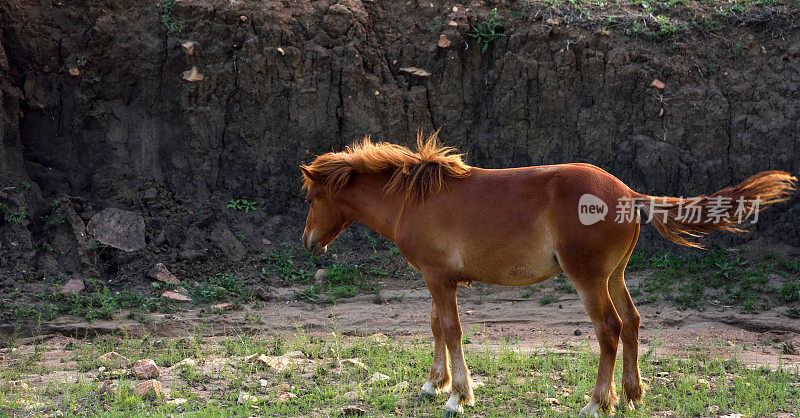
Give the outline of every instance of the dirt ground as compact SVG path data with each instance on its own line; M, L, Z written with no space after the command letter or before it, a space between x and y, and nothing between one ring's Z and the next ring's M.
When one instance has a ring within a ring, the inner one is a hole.
M238 310L209 314L206 308L195 308L173 313L152 313L146 324L128 318L124 310L113 320L88 322L80 318L63 316L42 325L41 334L90 335L118 332L137 335L147 333L157 336L177 336L198 331L208 335L227 335L240 332L278 334L295 333L300 327L312 334L325 334L335 330L346 335L365 335L381 333L391 336L430 336L429 319L430 295L421 279L410 276L381 282L379 288L382 301L378 304L374 294L361 295L331 303L310 303L296 298L302 287L276 288L271 301L254 303ZM656 354L681 354L708 348L722 356L736 356L749 365L800 366L800 321L783 316L784 307L778 307L755 314L740 313L736 307L710 304L702 310L679 310L672 301L639 304L642 321L640 335L640 352L655 350ZM592 349L597 349L594 332L577 294L557 292L553 279L534 289L477 284L459 290L459 304L465 339L512 340L525 347L564 350L587 341ZM539 302L545 294L558 295L558 299L543 306ZM628 286L636 286L642 274L628 274Z

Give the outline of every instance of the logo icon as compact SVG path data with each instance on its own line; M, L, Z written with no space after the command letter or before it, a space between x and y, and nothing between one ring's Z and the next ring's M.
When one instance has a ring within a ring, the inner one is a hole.
M578 214L580 222L584 225L592 225L598 222L603 221L608 213L608 207L605 202L596 196L589 194L584 194L579 198L578 209Z

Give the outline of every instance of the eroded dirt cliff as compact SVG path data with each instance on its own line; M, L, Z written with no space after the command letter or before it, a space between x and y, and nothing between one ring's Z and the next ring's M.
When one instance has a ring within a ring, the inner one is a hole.
M0 200L6 207L0 226L0 270L9 288L18 280L88 272L111 283L122 277L141 277L159 260L185 276L267 252L269 243L298 240L304 216L297 165L320 153L337 149L366 134L381 139L409 143L418 128L429 132L440 127L444 140L466 152L469 164L491 168L578 161L590 162L610 171L636 190L651 194L698 195L734 184L757 172L771 168L800 173L800 36L789 6L776 5L740 14L716 14L714 7L700 4L650 12L687 23L675 35L647 32L648 19L629 6L575 9L513 2L371 1L177 1L169 14L154 9L155 1L74 0L62 1L4 0L1 6L0 93ZM85 225L95 214L111 206L144 216L146 245L136 252L98 251ZM749 237L711 237L721 244L737 244L749 239L800 246L800 199L765 212ZM469 33L497 6L504 34L482 52ZM230 199L256 201L258 210L245 212L225 208ZM431 74L420 78L400 69L415 66ZM662 245L647 228L642 245ZM364 236L352 233L348 245L359 245ZM445 48L436 44L443 34L451 44ZM655 78L665 82L663 90L650 85ZM179 25L170 31L163 21Z

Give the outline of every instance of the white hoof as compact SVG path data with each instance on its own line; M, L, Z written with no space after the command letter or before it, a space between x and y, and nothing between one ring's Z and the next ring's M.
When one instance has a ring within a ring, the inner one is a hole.
M592 399L579 413L579 417L600 417L603 415L599 404L595 403Z
M444 408L446 412L450 412L452 413L459 414L463 413L463 408L460 403L458 394L453 393L449 398Z
M431 380L427 380L423 385L421 389L422 394L426 395L430 397L435 397L438 393L438 392L433 383Z

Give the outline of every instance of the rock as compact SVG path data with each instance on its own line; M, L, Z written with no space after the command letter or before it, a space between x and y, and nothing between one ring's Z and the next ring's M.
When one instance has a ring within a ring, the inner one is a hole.
M376 344L378 345L385 344L389 341L389 337L384 334L380 333L375 334L371 335L365 340L369 343Z
M583 335L582 334L582 333L579 329L575 329L574 331L574 335L577 336Z
M788 340L784 342L782 346L781 353L785 355L796 355L800 354L800 353L797 348L792 341Z
M276 396L276 401L279 402L285 402L291 399L297 398L297 395L294 394L290 392L282 392Z
M176 398L165 402L169 405L178 406L186 404L188 402L187 399L183 398Z
M240 392L237 398L237 403L242 404L250 404L259 402L257 397L246 392Z
M134 372L138 379L153 379L158 377L160 373L159 369L156 364L152 359L144 359L136 362L133 367Z
M109 396L115 396L119 394L118 383L114 380L105 380L99 384L97 392L101 394L105 394Z
M651 83L651 85L650 86L655 88L659 90L663 90L665 87L666 86L664 82L658 79L654 79Z
M189 70L182 72L182 79L191 82L198 82L203 81L204 77L199 71L195 65Z
M425 70L415 67L404 67L399 70L401 72L420 79L427 79L431 77L431 73Z
M451 43L451 42L445 34L441 34L437 43L438 47L441 48L445 49L450 47Z
M268 387L269 383L267 380L263 379L259 379L259 386L262 388Z
M74 67L73 67L69 69L69 74L74 77L78 76L80 75L80 71L78 68Z
M17 380L19 381L10 381L9 384L11 391L16 392L27 392L29 388L28 384L26 382Z
M277 49L277 53L278 51L283 57L285 54L285 52L283 48L282 47L278 47Z
M166 283L170 283L177 286L180 285L180 280L178 280L176 276L170 272L164 264L159 262L155 265L153 269L148 275L150 277L156 280Z
M163 396L163 388L161 383L157 380L147 380L138 384L135 388L135 392L142 396L146 398L159 398Z
M181 302L191 302L192 299L188 296L174 291L166 291L162 293L161 297Z
M320 268L321 269L317 269L314 276L316 281L319 282L323 281L326 277L326 272L325 270Z
M560 26L561 22L561 20L559 19L547 18L549 19L546 19L545 23L550 26Z
M245 247L230 230L225 223L218 223L211 232L210 238L212 242L229 260L238 262L245 258L247 251Z
M248 20L247 16L242 15L241 14L240 19L242 22L246 22Z
M230 310L234 308L234 305L230 303L222 303L220 304L216 304L211 307L214 311L220 312Z
M184 53L188 56L193 56L195 48L195 42L191 41L184 41L181 43L181 47Z
M342 410L342 415L345 416L361 416L366 415L366 410L363 409L356 406L345 406Z
M305 359L306 355L300 351L289 351L284 354L283 357L285 357L293 359Z
M560 401L556 398L549 397L543 399L544 402L554 406L560 404Z
M661 107L658 114L659 118L662 118L664 114L664 109L665 108Z
M448 23L448 26L452 28L454 28L458 27L458 23L454 20L450 20Z
M205 260L207 256L204 250L194 249L188 248L190 249L184 249L179 252L179 258L182 260L190 263Z
M120 369L129 367L131 365L131 361L125 357L116 352L112 351L101 356L97 359L97 363L101 364L105 366L110 369Z
M374 384L379 382L391 380L391 377L388 376L384 374L378 372L374 372L367 381L368 384Z
M188 367L192 368L196 367L196 361L193 359L189 358L185 358L172 366L170 370L180 367Z
M410 386L409 382L407 381L401 381L392 387L393 392L394 391L398 391L407 390Z
M366 371L368 368L360 359L354 358L350 358L352 359L348 359L340 360L339 365L340 363L340 367L344 367L348 366L358 368Z
M71 293L79 293L85 289L85 286L82 280L78 279L71 279L64 284L60 290L60 293L64 294Z
M271 294L265 289L261 287L255 289L255 292L258 297L263 301L267 301L271 300Z
M107 208L92 217L87 225L87 229L94 237L98 241L103 244L119 249L131 252L145 248L145 223L143 217L134 213L114 208Z

